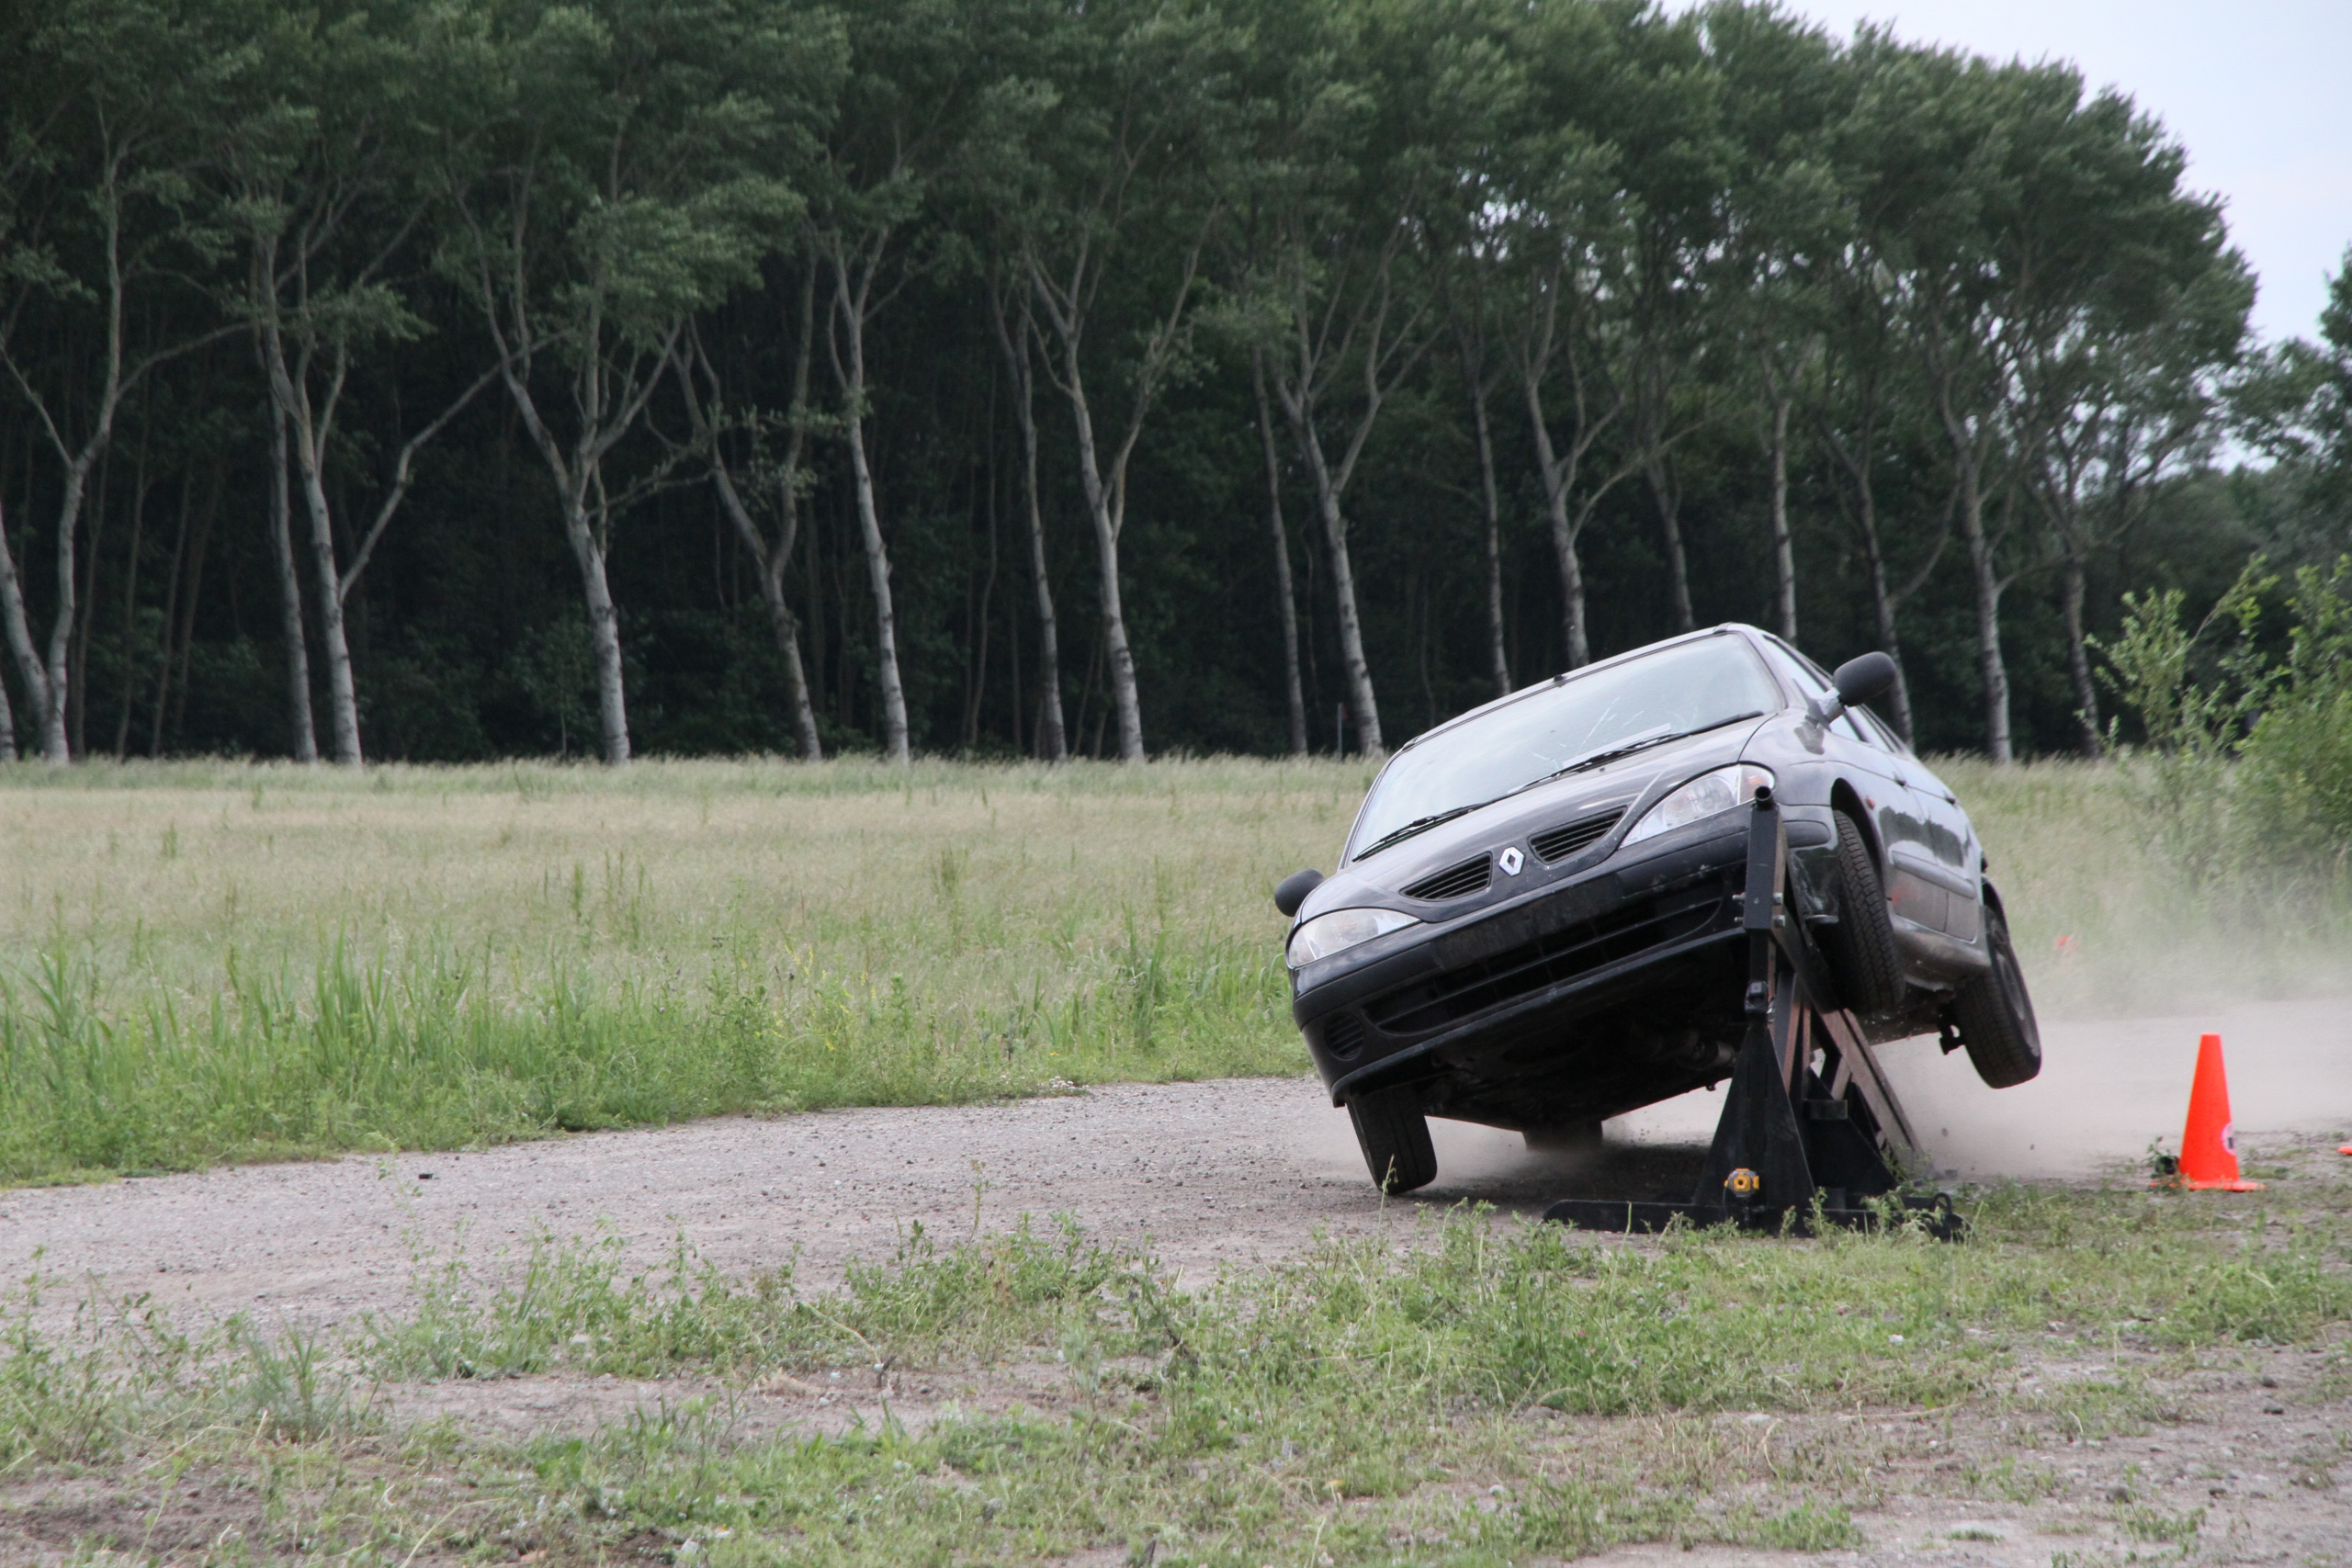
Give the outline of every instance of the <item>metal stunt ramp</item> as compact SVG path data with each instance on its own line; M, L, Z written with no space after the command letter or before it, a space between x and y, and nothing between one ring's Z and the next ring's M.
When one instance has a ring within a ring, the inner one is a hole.
M1838 1007L1828 968L1788 895L1789 862L1784 823L1769 788L1758 788L1751 810L1742 922L1748 940L1749 969L1745 996L1746 1029L1717 1127L1696 1189L1688 1202L1566 1199L1550 1206L1544 1218L1591 1230L1657 1233L1678 1220L1689 1225L1738 1224L1744 1229L1809 1234L1817 1226L1868 1229L1907 1223L1939 1239L1958 1239L1965 1226L1945 1192L1924 1196L1902 1192L1906 1174L1923 1166L1912 1128L1855 1015Z

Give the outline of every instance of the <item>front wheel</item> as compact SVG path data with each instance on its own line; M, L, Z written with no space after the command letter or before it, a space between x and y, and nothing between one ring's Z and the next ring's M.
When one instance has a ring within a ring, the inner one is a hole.
M1835 811L1838 921L1824 931L1821 940L1841 1001L1866 1019L1894 1013L1905 1000L1906 987L1883 878L1860 828L1845 811Z
M1399 1194L1427 1185L1437 1174L1436 1156L1425 1116L1409 1087L1374 1091L1351 1100L1348 1109L1373 1181L1389 1194Z
M1990 970L1962 987L1953 999L1954 1018L1973 1065L1984 1084L1999 1089L2034 1079L2041 1068L2041 1051L2035 1017L2004 918L1997 905L1988 897L1984 905L1984 927L1991 964Z

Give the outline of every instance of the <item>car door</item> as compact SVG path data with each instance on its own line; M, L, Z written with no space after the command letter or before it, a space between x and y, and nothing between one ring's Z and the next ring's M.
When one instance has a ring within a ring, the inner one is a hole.
M1905 855L1905 865L1914 880L1930 881L1944 891L1946 908L1940 929L1961 941L1975 942L1981 931L1981 849L1966 814L1950 787L1913 753L1867 708L1853 715L1901 764L1906 784L1925 824L1913 850Z

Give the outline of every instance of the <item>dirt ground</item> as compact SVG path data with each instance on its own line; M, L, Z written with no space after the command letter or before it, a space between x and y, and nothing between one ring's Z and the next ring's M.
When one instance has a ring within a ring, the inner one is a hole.
M585 1135L471 1153L375 1156L0 1193L0 1273L85 1281L107 1299L146 1290L193 1325L234 1311L315 1329L406 1301L418 1252L520 1253L537 1234L619 1235L631 1260L652 1264L680 1237L719 1269L741 1276L792 1262L803 1290L829 1287L851 1257L884 1258L913 1223L948 1237L1067 1212L1098 1237L1144 1239L1189 1282L1284 1257L1322 1229L1411 1236L1419 1212L1474 1199L1527 1216L1562 1195L1648 1197L1690 1185L1718 1101L1703 1093L1612 1123L1607 1149L1577 1165L1528 1155L1514 1135L1439 1123L1441 1179L1409 1199L1383 1201L1368 1183L1342 1113L1307 1079L1106 1087L1064 1097L984 1107L851 1111ZM1961 1474L2007 1451L2003 1433L1939 1414L1724 1419L1790 1450L1826 1440L1868 1447L1883 1503L1858 1520L1872 1546L1840 1561L2005 1565L2172 1560L2118 1524L2136 1510L2205 1511L2200 1560L2352 1565L2352 1498L2330 1481L2330 1465L2352 1466L2352 1403L2317 1388L2320 1357L2306 1351L2253 1351L2171 1388L2185 1420L2149 1434L2036 1454L2054 1470L2049 1495L2006 1505L1954 1500ZM2352 1129L2352 1004L2319 1001L2243 1007L2215 1017L2048 1027L2048 1070L2038 1083L1995 1095L1923 1041L1886 1052L1940 1171L2075 1176L2176 1139L2199 1032L2224 1032L2241 1138L2256 1159L2324 1160ZM1056 1369L992 1369L986 1387L944 1373L874 1387L870 1371L776 1380L737 1402L745 1429L837 1429L880 1409L917 1427L951 1401L1052 1407L1060 1395ZM484 1432L586 1426L689 1391L676 1385L548 1378L390 1390L401 1418L448 1416ZM2054 1325L2049 1355L2023 1374L2053 1380L2103 1373ZM1574 1441L1570 1423L1531 1416L1531 1442ZM1764 1562L1770 1554L1675 1551L1680 1563ZM1645 1550L1602 1562L1666 1561Z

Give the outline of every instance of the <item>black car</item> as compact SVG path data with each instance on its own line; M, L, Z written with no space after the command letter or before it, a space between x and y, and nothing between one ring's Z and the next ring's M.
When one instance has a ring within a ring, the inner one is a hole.
M1414 739L1392 757L1364 797L1335 875L1303 871L1276 890L1277 907L1295 918L1286 941L1295 1019L1336 1104L1348 1106L1374 1179L1398 1192L1432 1180L1437 1168L1425 1118L1432 1114L1525 1133L1531 1144L1597 1138L1600 1122L1728 1076L1745 1027L1742 908L1750 802L1760 785L1779 803L1790 849L1787 896L1827 964L1837 998L1874 1042L1939 1031L1995 1088L2030 1080L2041 1068L2038 1031L1981 844L1953 793L1862 705L1889 687L1895 669L1884 654L1864 654L1830 675L1783 641L1749 626L1727 625L1652 645L1511 694Z

